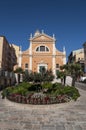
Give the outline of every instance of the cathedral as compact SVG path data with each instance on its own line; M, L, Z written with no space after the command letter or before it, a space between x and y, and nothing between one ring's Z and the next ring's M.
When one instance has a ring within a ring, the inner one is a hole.
M63 52L59 51L56 47L55 44L56 46L56 40L54 34L52 37L48 35L43 31L41 32L37 30L33 36L31 33L30 37L29 42L30 40L30 45L28 49L24 51L20 51L19 58L19 67L22 67L23 70L28 70L29 72L33 71L31 72L37 72L39 73L44 67L46 70L50 70L51 69L54 75L56 75L56 71L59 71L60 70L60 66L64 65L65 63L66 65L66 53L65 48L63 48Z

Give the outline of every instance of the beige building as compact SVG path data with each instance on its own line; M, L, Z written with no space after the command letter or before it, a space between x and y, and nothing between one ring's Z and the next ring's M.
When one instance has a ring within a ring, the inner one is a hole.
M64 65L65 63L66 65L66 56L65 47L63 50L63 52L62 52L57 49L56 48L56 40L54 34L52 37L46 34L42 31L43 32L36 31L34 35L33 34L33 37L31 33L30 40L30 45L28 49L26 51L20 52L19 61L20 68L21 67L25 70L36 72L39 72L43 69L41 68L45 68L47 70L51 69L54 75L56 75L56 71L60 69L60 66Z
M68 62L71 63L75 62L75 63L82 60L83 62L84 60L84 49L82 49L84 48L72 51L68 57Z
M19 59L20 47L14 44L12 44L13 48L15 49L15 53L17 58L17 62L15 66L14 65L14 70L17 70L15 69L19 67Z
M7 40L4 36L0 36L0 89L2 86L6 86L12 84L14 79L13 78L13 72L12 72L14 67L16 64L17 56L16 58L15 50L12 45L9 44Z
M84 49L82 49L84 48L72 51L68 57L68 63L77 63L81 64L81 65L84 72Z
M15 66L16 64L16 60L17 60L15 52L15 50L12 45L9 44L7 40L4 36L0 36L0 69L9 71L13 71L14 64Z

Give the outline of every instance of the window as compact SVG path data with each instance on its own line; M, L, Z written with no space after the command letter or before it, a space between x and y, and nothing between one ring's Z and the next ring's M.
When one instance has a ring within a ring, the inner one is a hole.
M50 51L49 50L46 46L46 51Z
M46 70L45 66L40 66L39 68L39 72L42 73L46 71Z
M26 63L25 66L25 68L28 68L28 63Z
M45 46L40 46L40 51L45 51Z
M39 51L39 47L35 50L38 51Z
M49 51L48 47L44 46L41 46L37 47L36 51L42 52L46 52L47 51L48 52Z
M56 64L56 68L59 68L59 64Z
M41 72L43 73L46 72L47 68L47 64L38 64L38 73L42 73Z

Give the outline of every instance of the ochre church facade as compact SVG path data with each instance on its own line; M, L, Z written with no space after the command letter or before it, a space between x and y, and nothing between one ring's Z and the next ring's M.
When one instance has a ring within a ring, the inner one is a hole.
M60 51L56 49L55 44L56 44L56 40L54 34L52 37L46 34L42 31L41 33L38 31L37 30L33 36L31 34L30 39L30 45L28 49L20 53L19 58L19 67L22 67L24 71L25 70L31 71L33 72L37 72L39 73L42 68L46 68L44 69L49 70L51 69L54 75L56 75L56 71L60 69L60 66L64 65L65 63L66 65L66 53L64 48L63 52Z

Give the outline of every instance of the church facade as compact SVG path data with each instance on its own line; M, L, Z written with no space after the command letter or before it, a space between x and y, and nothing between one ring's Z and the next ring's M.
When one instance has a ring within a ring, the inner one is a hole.
M38 72L39 73L44 67L46 70L50 70L51 69L54 75L56 75L56 71L59 70L60 70L60 66L64 65L65 63L66 65L66 56L65 47L63 50L63 52L62 52L57 49L56 50L55 43L56 45L56 40L54 34L52 37L46 34L42 31L43 32L36 31L34 35L33 34L33 37L31 33L30 40L30 45L28 49L22 52L20 50L19 59L19 67L22 67L24 71L25 70L26 70L34 72Z

